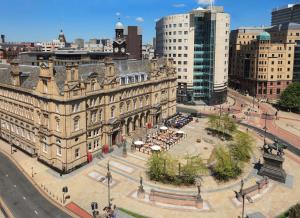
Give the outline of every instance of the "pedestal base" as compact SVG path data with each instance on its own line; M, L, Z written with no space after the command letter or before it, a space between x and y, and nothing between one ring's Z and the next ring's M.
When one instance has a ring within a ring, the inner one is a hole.
M195 205L195 207L199 209L203 209L203 200L200 196L200 198L197 197Z
M140 199L144 199L145 197L145 190L143 188L139 188L137 192L137 197Z
M267 166L264 166L259 170L258 175L265 176L266 176L271 179L282 183L285 183L286 179L286 172L281 168L274 167L266 165Z
M263 155L264 161L264 163L261 169L259 170L258 175L265 176L266 176L271 179L282 183L285 183L286 179L286 173L282 167L284 160L283 158L276 155L266 153Z

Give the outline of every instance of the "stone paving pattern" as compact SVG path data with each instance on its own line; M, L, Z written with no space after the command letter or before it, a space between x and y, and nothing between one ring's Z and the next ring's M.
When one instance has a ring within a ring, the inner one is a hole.
M108 160L115 162L114 167L111 167L112 176L116 183L111 188L112 203L140 214L155 218L198 217L236 217L241 214L241 206L236 206L232 201L234 194L239 188L239 183L241 178L246 178L245 187L252 185L259 179L252 169L254 164L249 164L245 169L244 174L239 178L227 183L219 183L209 176L205 176L202 190L202 197L209 205L211 209L207 211L200 212L192 210L176 208L166 208L161 205L156 205L139 201L131 197L131 194L136 191L139 184L139 177L143 175L145 189L149 190L153 188L164 191L188 194L196 194L196 187L178 187L153 182L148 180L145 172L148 155L136 151L132 153L129 150L126 158L122 158L122 148L107 156L108 157L102 160L94 159L93 162L67 175L60 176L60 175L37 161L36 158L32 158L19 151L12 155L30 176L32 173L32 166L34 175L33 179L39 184L43 185L56 198L61 199L62 195L61 188L66 185L69 187L69 194L72 198L66 203L74 202L90 214L90 202L97 201L100 209L107 205L107 184L99 182L89 176L90 172L97 172L102 175L106 175L106 167ZM291 179L290 185L286 185L274 182L272 186L268 192L262 195L251 204L246 203L246 213L251 213L259 211L267 217L274 217L287 209L292 205L299 201L300 191L300 169L299 171L300 158L286 150L284 168ZM203 131L203 123L192 123L183 129L188 135L188 137L171 149L170 153L181 156L184 152L188 151L189 153L202 152L203 159L207 159L212 148L219 142L215 138L213 144L202 142L201 144L191 143L198 137L206 137ZM300 136L297 131L298 121L300 117L289 113L279 112L279 120L267 120L268 131L273 132L293 144L300 147ZM248 97L238 99L238 101L230 98L228 103L223 104L223 112L228 111L228 107L239 118L258 127L263 128L264 124L264 120L258 115L266 111L276 112L268 104L261 103L259 108L255 105L257 112L253 112L249 117L243 113L252 107ZM262 144L262 136L256 135L257 146L252 163L262 157L258 149ZM193 108L208 113L218 113L218 107L198 106ZM10 146L2 141L0 141L0 149L10 152ZM286 124L290 124L297 128L286 128ZM248 106L241 108L241 103ZM117 217L126 217L126 215L121 215Z
M43 184L53 195L62 197L61 188L67 184L71 200L90 213L90 202L97 201L101 208L107 205L107 186L90 178L88 174L94 171L98 172L102 175L106 175L106 165L109 160L119 163L119 167L111 167L112 177L119 182L111 188L113 203L119 206L150 217L199 217L200 214L204 217L236 217L241 213L241 208L235 206L231 199L234 195L234 190L238 190L240 178L225 184L216 182L212 177L205 177L204 180L202 198L209 203L211 210L207 211L196 212L192 210L184 210L176 207L171 209L149 203L140 202L129 195L137 189L139 182L139 177L142 176L146 179L144 183L146 189L154 188L165 191L190 194L195 194L197 190L193 187L177 187L170 185L164 185L150 181L146 177L145 171L147 155L137 152L131 153L125 158L121 157L121 152L117 152L105 159L101 160L96 159L91 163L76 171L68 175L61 176L36 160L19 151L12 155L21 165L28 174L32 173L31 167L33 166L34 175L33 179L39 184ZM246 211L251 212L260 211L268 217L274 216L280 213L299 200L300 192L299 186L300 184L300 170L294 170L299 168L299 158L288 153L284 167L288 174L293 176L293 187L290 188L276 182L269 193L265 194L252 204L247 204ZM245 186L253 185L258 178L251 174L251 166L247 167L243 175L247 180ZM193 125L199 125L193 122L192 124L184 128L188 135L194 131ZM0 148L9 152L10 148L8 144L1 142ZM125 172L122 168L122 165L135 169L132 173ZM177 146L183 146L178 144L173 148L175 153L182 150ZM183 139L183 143L189 150L188 145L193 146L191 143L186 143ZM259 153L255 153L256 158L260 158Z

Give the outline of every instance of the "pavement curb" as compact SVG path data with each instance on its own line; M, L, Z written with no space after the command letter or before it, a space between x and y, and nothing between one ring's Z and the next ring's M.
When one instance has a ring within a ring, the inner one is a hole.
M6 151L1 148L0 147L0 152L4 154L7 158L9 158L22 173L27 179L36 189L39 193L51 203L55 206L57 207L72 217L77 218L81 218L75 214L71 211L65 207L61 205L54 200L45 193L37 183L33 180L32 179L28 174L21 166L15 158L7 153L7 151ZM3 141L2 139L1 141Z
M4 213L4 216L10 218L14 218L14 217L11 211L7 206L3 199L0 197L0 209L2 209Z

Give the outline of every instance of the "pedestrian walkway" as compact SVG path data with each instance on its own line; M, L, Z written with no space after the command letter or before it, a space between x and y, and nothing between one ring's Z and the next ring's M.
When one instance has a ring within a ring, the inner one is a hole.
M73 202L71 202L67 204L66 207L67 208L73 212L77 215L82 218L92 218L92 216L88 213L75 203Z

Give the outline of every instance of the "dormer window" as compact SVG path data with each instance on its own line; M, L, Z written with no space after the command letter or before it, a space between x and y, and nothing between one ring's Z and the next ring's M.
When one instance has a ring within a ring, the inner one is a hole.
M48 80L43 80L43 89L44 93L47 93L48 92L47 81Z
M91 85L91 90L94 91L95 91L95 82L92 82Z

